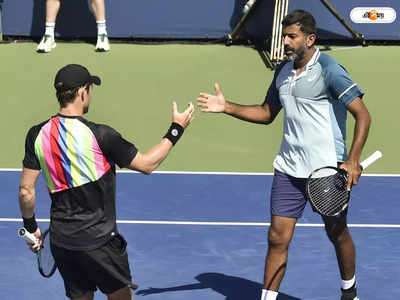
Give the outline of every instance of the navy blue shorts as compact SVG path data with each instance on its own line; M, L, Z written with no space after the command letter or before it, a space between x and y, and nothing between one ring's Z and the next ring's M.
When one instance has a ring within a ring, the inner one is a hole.
M306 178L298 178L290 176L275 169L271 191L271 197L270 201L271 205L271 215L276 216L299 218L301 217L307 202L306 189Z

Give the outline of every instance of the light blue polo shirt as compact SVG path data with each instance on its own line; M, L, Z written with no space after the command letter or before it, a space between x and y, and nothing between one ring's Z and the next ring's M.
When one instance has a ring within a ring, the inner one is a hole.
M314 169L326 166L336 166L338 161L343 161L347 160L346 135L347 106L357 97L362 97L364 93L350 78L346 70L334 59L316 49L315 54L297 77L293 61L286 61L280 64L275 73L274 78L268 90L265 101L271 105L283 108L284 116L283 138L280 150L273 164L274 168L293 177L306 178Z

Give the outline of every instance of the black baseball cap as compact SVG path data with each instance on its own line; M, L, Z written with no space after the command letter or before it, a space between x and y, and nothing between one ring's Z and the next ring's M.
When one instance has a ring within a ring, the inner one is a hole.
M57 91L64 91L84 86L87 84L93 84L100 85L101 81L99 77L91 75L87 69L83 66L78 64L69 64L60 69L57 73L55 77L54 86Z

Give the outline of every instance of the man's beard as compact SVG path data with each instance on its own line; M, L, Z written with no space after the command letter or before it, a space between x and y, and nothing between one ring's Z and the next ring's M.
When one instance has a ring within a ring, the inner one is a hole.
M286 55L288 59L295 61L293 62L298 62L302 60L306 55L306 45L304 44L303 46L298 49L297 50L288 46L285 46L284 49L285 55ZM290 55L286 53L289 51L291 51Z
M89 108L89 106L85 106L83 109L83 113L86 114L88 112Z

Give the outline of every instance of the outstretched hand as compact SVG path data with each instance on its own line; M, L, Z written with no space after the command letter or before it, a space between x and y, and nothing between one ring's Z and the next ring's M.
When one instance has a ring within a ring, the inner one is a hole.
M197 105L202 108L200 109L204 112L207 112L220 113L225 111L226 107L226 100L217 82L214 84L215 94L215 95L210 94L206 93L200 93L200 95L197 99Z
M173 107L173 114L172 121L179 124L184 128L185 128L191 123L194 118L194 107L192 103L189 103L188 108L187 106L186 110L181 113L178 110L176 102L174 100L173 104L172 109Z

